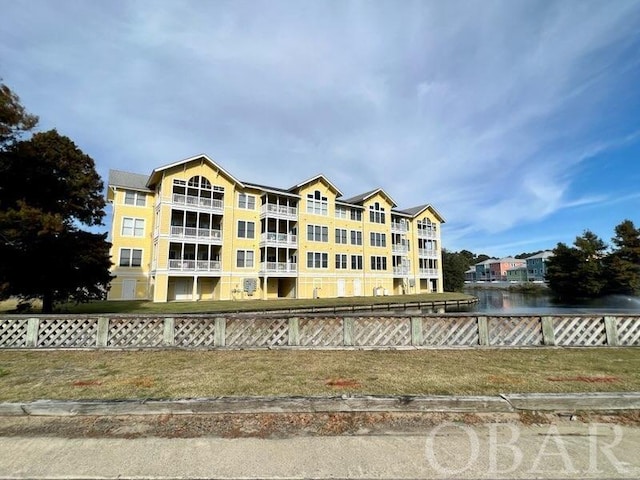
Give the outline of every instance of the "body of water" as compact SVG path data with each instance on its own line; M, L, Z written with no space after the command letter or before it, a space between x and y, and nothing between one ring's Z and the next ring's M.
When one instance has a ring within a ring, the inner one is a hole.
M577 313L640 313L640 298L621 295L614 295L596 299L574 305L555 303L549 294L541 293L536 294L515 292L494 288L467 288L465 293L478 297L478 303L462 308L457 311L515 314L528 314Z

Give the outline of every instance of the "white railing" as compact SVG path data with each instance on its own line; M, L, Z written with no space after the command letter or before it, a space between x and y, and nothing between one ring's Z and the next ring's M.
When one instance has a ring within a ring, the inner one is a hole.
M437 250L435 249L427 249L421 248L417 250L420 257L431 257L433 258L437 257Z
M268 203L261 206L261 214L264 215L291 218L297 218L297 208L284 205L280 205Z
M408 232L408 226L406 223L398 222L391 222L391 228L392 232L400 233L404 233Z
M437 269L429 268L419 268L419 273L421 277L437 277L438 275L438 271Z
M174 204L191 206L196 207L204 208L212 210L223 211L224 207L224 203L223 200L219 199L208 198L192 196L181 194L175 194L174 192L172 199Z
M403 266L397 266L393 267L393 274L396 275L408 275L409 273L409 267Z
M417 232L419 238L426 238L437 239L438 235L436 230L432 230L418 229Z
M218 272L222 270L220 261L198 260L169 259L169 270L176 271L199 271Z
M297 263L281 262L262 262L260 265L260 272L267 273L297 273Z
M261 242L268 243L283 245L297 245L297 235L282 233L270 232L266 232L261 234Z
M397 254L407 254L408 252L408 247L405 245L399 245L395 244L393 245L392 246L392 253Z
M177 226L171 226L170 234L172 237L205 239L220 241L222 241L222 234L221 230L217 229L211 229L191 227Z

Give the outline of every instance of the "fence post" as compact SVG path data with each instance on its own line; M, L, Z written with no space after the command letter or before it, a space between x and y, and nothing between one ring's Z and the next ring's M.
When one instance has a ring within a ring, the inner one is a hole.
M553 318L549 316L541 317L541 321L543 338L543 344L549 346L555 346L555 334L553 326Z
M175 346L175 330L174 332L175 323L174 318L169 317L164 319L163 346Z
M109 318L105 317L98 317L97 333L96 342L96 347L107 347L108 343Z
M422 317L411 317L411 342L413 346L421 346L423 342Z
M296 346L300 344L299 337L299 317L290 317L288 321L288 328L289 332L288 339L288 344L291 346Z
M215 320L214 346L219 347L224 347L226 343L225 339L226 331L226 319L223 317L216 317Z
M490 345L489 338L488 324L487 317L480 316L477 319L478 325L479 345Z
M36 347L38 342L39 318L28 318L27 330L26 347Z
M343 346L353 346L353 331L354 321L353 317L343 317Z
M606 334L607 341L607 345L613 346L617 346L619 345L617 329L616 321L614 317L606 316L604 318Z

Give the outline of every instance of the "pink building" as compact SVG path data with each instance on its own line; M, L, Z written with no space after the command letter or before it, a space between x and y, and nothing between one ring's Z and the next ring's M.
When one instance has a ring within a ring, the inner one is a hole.
M491 261L489 265L490 275L490 281L507 281L507 270L523 267L526 267L526 260L522 259L518 259L511 257L505 257L500 259Z

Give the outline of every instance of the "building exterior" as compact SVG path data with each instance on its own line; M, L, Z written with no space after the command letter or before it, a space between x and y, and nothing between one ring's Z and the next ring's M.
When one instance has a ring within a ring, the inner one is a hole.
M546 270L546 264L549 258L553 256L552 251L547 250L531 256L526 258L527 277L528 281L536 281L540 282L545 280Z
M496 260L494 259L488 259L478 263L474 267L476 272L475 277L475 281L482 281L482 282L491 280L490 273L490 264Z
M490 281L507 281L507 272L509 269L513 269L527 266L525 260L516 259L512 257L505 257L500 259L490 261L489 265L490 277Z
M110 171L107 199L112 205L111 237L114 280L108 295L109 299L151 299L157 302L176 300L206 300L334 297L433 292L442 292L441 244L440 227L445 219L429 204L400 210L390 196L380 188L349 198L343 198L340 190L323 175L317 175L286 190L239 180L207 156L199 155L154 169L149 176L119 171Z
M508 282L527 283L527 268L523 266L523 267L512 268L507 270L506 274L506 278Z

